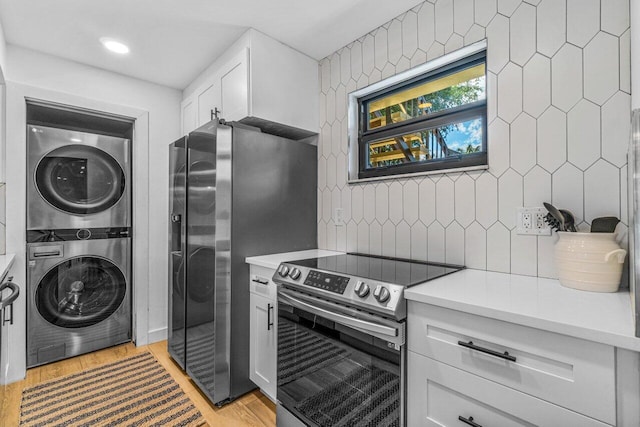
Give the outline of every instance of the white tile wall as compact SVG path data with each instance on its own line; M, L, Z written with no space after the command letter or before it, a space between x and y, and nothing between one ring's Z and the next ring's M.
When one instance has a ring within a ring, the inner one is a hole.
M0 183L0 255L6 253L6 183Z
M544 200L572 211L584 230L596 216L613 215L623 218L622 231L626 229L626 154L630 117L630 85L629 0L428 0L320 61L321 98L318 195L319 209L318 227L319 247L460 263L475 268L555 278L552 252L555 237L518 236L515 232L515 209L520 206L540 206ZM488 42L488 113L489 171L445 174L350 185L346 183L347 124L346 99L347 93L486 37ZM336 226L333 221L334 208L344 208L345 226Z

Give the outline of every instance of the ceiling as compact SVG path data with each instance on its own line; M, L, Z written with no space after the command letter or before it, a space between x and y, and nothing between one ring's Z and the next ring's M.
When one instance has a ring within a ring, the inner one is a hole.
M30 49L175 88L183 89L246 30L252 27L316 59L321 59L423 1L416 0L224 0L0 0L0 18L8 44ZM123 57L106 51L99 43L99 37L112 37L129 45L131 52Z

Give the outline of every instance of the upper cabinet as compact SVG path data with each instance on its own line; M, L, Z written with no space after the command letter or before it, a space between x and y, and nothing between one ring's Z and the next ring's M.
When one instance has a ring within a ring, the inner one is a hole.
M229 121L238 120L251 115L250 89L249 72L249 48L244 49L220 70L220 94L219 103L222 117Z
M228 121L237 121L253 119L261 119L313 132L318 132L318 63L313 59L255 30L250 29L184 90L182 106L182 132L187 133L212 119L212 112L218 112L218 116Z
M187 99L182 102L182 109L181 107L182 115L181 121L183 133L186 133L198 127L198 121L196 116L197 112L197 106L194 106L193 99Z

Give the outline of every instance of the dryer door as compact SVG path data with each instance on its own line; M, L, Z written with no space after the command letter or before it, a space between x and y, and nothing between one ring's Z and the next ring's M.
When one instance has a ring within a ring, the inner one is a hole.
M125 172L114 158L105 152L97 148L84 145L69 145L54 150L45 155L37 165L35 173L35 185L42 196L49 204L65 212L78 215L91 214L104 211L115 205L125 192Z
M126 294L126 281L122 272L112 263L102 258L85 256L69 259L57 265L47 272L38 285L35 297L36 307L41 316L50 323L65 328L78 328L90 326L98 323L112 315L121 306Z

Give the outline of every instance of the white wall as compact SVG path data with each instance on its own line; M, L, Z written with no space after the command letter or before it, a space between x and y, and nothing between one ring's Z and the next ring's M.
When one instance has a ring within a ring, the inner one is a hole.
M7 45L1 22L0 25L0 83L4 83L6 70L7 60Z
M167 314L167 258L168 160L168 144L179 137L180 129L179 125L181 92L176 90L24 49L8 46L7 91L7 112L8 116L7 139L7 250L16 254L16 279L20 284L25 285L25 170L26 154L24 97L28 96L136 117L136 140L133 148L134 156L134 266L144 266L143 271L136 271L136 284L138 319L135 333L138 345L166 338ZM15 334L11 337L16 353L11 355L12 382L24 373L24 332L14 328ZM24 292L15 308L22 324L25 319ZM148 149L136 145L136 141L148 141ZM147 212L144 218L139 218L142 211Z
M5 140L6 123L5 108L5 83L6 63L7 59L6 51L7 47L3 29L0 22L0 142ZM5 254L5 237L6 229L5 206L5 163L4 163L6 147L4 143L0 143L0 254Z
M628 0L512 0L429 0L359 39L321 61L320 129L318 193L319 213L319 247L464 264L472 268L555 278L553 255L554 237L519 236L514 232L517 206L541 206L545 200L573 212L584 230L594 217L612 215L622 218L621 231L627 227L626 157L630 119L630 37ZM347 129L346 94L486 37L488 44L488 131L489 171L441 174L417 179L398 179L355 185L347 185ZM336 227L332 219L333 210L343 207L346 226Z
M4 75L6 67L6 43L3 29L0 22L0 221L0 253L4 254L5 242L5 233L6 229L5 224L6 220L5 213L5 187L4 183L5 135L5 96ZM8 338L6 333L2 334L0 345L0 383L3 383L9 368L8 360L9 356L8 347ZM4 390L4 386L0 385L0 397L3 397Z

